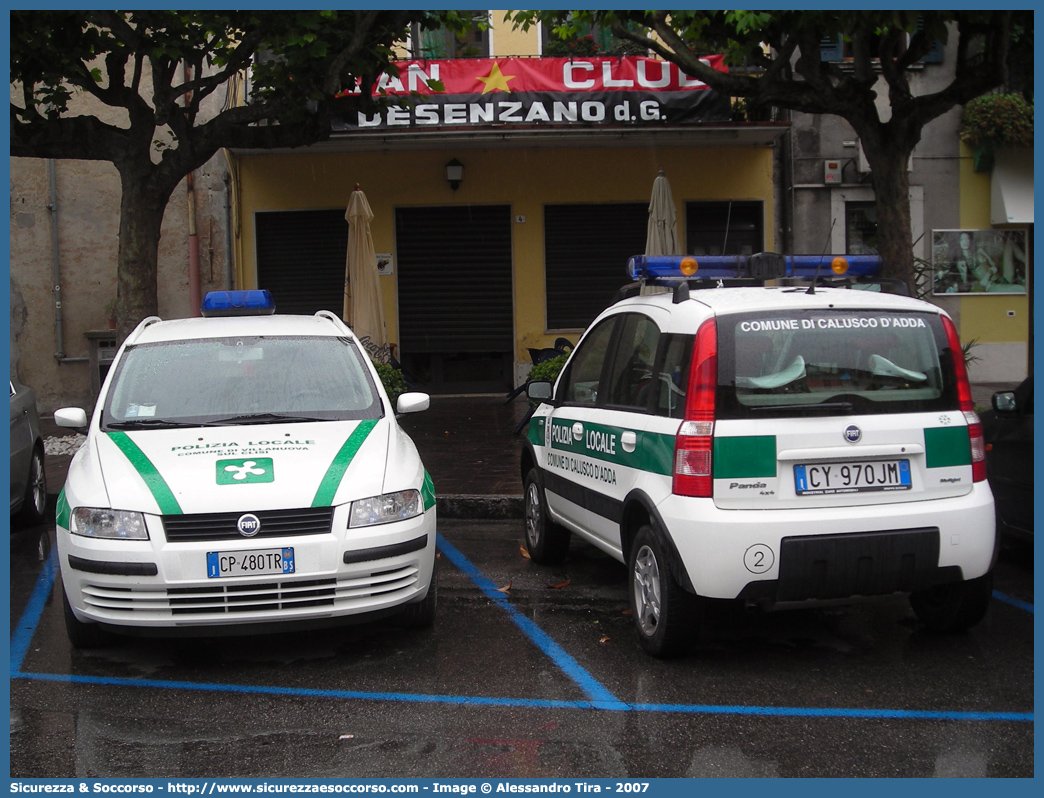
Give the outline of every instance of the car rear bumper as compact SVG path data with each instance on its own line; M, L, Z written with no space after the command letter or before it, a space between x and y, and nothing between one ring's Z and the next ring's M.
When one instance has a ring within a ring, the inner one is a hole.
M967 495L945 499L853 508L812 508L805 510L720 510L711 500L670 496L657 509L669 531L691 582L699 596L728 599L742 597L768 601L822 600L916 590L938 583L980 577L992 567L996 536L992 496L986 483L977 483Z

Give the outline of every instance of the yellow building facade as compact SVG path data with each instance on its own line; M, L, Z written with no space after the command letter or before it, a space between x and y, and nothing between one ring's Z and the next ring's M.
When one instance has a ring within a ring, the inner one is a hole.
M1031 357L1033 269L1030 261L1027 274L1028 294L970 294L955 300L936 296L936 301L958 320L963 343L976 342L970 352L976 359L968 366L974 382L1003 382L1028 373ZM972 230L1028 230L1032 241L1033 213L1032 195L1027 203L1008 200L1007 207L997 201L1005 183L1025 177L1028 181L1028 191L1032 194L1033 150L999 153L998 165L989 171L975 171L972 149L962 142L960 165L960 228ZM1007 222L1008 217L1020 221Z
M630 146L486 147L476 149L436 147L413 151L329 153L312 152L238 157L240 235L236 247L237 286L259 288L256 221L263 212L345 208L356 183L364 189L374 214L371 228L376 252L396 254L396 209L454 205L507 205L511 211L510 245L512 266L514 357L520 369L528 366L528 348L550 347L558 336L578 338L583 329L551 326L546 313L544 214L548 205L593 203L648 203L653 181L661 167L670 179L679 220L684 218L686 200L741 200L762 202L766 219L773 219L773 158L770 146L719 147L639 145ZM398 271L380 278L390 341L399 342L400 321ZM443 165L455 158L464 165L464 178L456 192L449 187ZM604 263L605 270L616 275L621 286L627 282L625 259ZM767 224L765 249L773 248L772 225ZM300 268L308 269L308 252L301 252Z
M310 278L310 261L321 243L299 232L307 224L339 237L337 213L343 214L355 186L363 188L374 214L371 229L376 252L390 257L390 272L379 277L387 328L396 356L433 392L507 390L523 382L531 364L530 350L550 347L561 337L575 343L596 309L612 302L605 286L626 284L626 257L642 253L652 183L662 169L672 187L682 252L699 252L694 235L720 237L722 252L775 248L778 206L775 144L786 125L734 122L726 115L707 125L616 125L611 114L601 123L543 126L502 124L484 127L441 125L437 129L355 130L313 148L282 152L234 152L235 287L271 289L279 308L280 294L295 295ZM432 292L432 301L467 308L452 318L460 327L462 347L483 350L481 324L468 331L469 313L477 320L488 307L481 287L487 276L481 252L492 240L501 242L496 269L510 268L510 297L499 295L500 335L510 328L510 349L502 354L506 367L477 379L461 379L461 372L490 370L483 358L444 355L457 363L440 379L427 374L429 355L417 359L417 346L439 349L415 328L429 319L423 302L406 294L423 282ZM540 48L539 31L514 31L493 11L488 59L481 60L499 80L486 80L483 102L512 99L509 73L531 67ZM411 238L413 223L466 217L472 212L486 220L457 230L452 241L474 276L442 296L434 272L454 269L433 245L430 270L424 269L424 236ZM562 68L566 85L623 84L615 63L581 59ZM583 270L570 276L570 264L556 262L556 255L572 246L580 247L587 271L596 270L597 298L582 295ZM585 312L572 314L560 306L572 302L548 272L563 273ZM269 267L267 253L283 247L296 250L279 265ZM447 179L446 164L461 163L464 177L455 188ZM668 75L644 63L648 84ZM327 309L340 310L328 288L334 277L325 276ZM606 94L574 94L583 115L585 98L605 98ZM702 220L713 217L721 229L710 230ZM482 229L490 212L498 229ZM548 110L560 95L543 95ZM642 233L624 236L621 225ZM638 100L625 107L637 115ZM312 310L304 304L290 312ZM737 244L740 228L747 237Z

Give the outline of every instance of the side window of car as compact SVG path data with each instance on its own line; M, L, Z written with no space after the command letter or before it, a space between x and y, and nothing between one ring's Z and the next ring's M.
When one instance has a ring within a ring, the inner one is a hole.
M663 335L661 342L660 359L656 373L656 402L654 411L657 415L680 419L684 416L689 367L694 340L692 335Z
M600 385L603 368L610 345L617 318L613 317L603 321L581 342L572 358L564 384L563 400L568 403L587 405L594 405L598 402Z
M654 386L654 367L660 335L660 330L650 318L633 312L625 317L610 372L610 382L605 404L616 407L643 410L648 409Z

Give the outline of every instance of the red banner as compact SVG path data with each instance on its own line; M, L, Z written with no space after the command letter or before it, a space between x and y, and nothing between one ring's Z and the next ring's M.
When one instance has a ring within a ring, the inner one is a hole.
M464 59L399 62L399 77L383 75L376 88L378 93L397 94L415 93L426 94L473 94L533 92L616 91L691 91L710 90L706 84L681 72L680 68L669 62L648 58L629 56L621 57ZM727 72L723 55L713 55L700 60L717 71ZM432 91L428 81L442 82L444 91Z
M730 100L712 91L705 83L683 73L676 65L652 58L631 57L460 59L399 62L399 76L382 76L374 93L408 98L404 105L345 117L337 128L429 128L433 126L462 126L511 125L531 126L612 123L624 124L718 122L730 120ZM721 54L701 59L717 71L728 71Z

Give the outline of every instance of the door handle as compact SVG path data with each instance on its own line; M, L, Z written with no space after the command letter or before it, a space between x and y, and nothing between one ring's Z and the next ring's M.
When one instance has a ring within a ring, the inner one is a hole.
M637 434L633 431L624 431L621 436L621 444L624 451L630 453L635 450L637 442Z
M584 425L580 422L575 422L572 426L572 432L574 439L578 441L582 439L584 431Z

